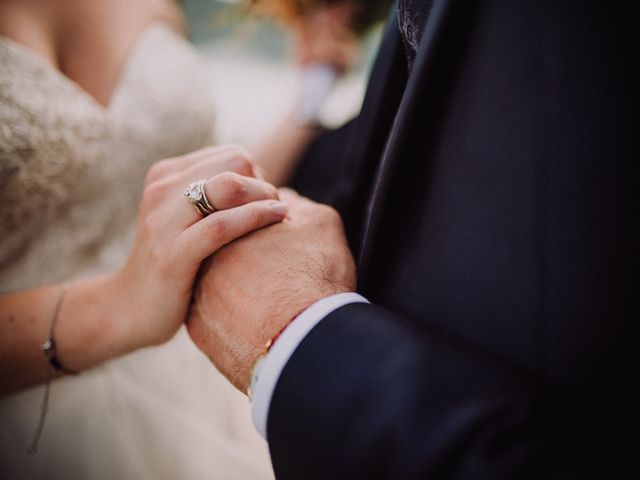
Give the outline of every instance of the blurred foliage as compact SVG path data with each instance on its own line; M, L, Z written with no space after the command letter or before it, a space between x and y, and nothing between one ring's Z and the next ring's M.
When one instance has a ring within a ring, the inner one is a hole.
M292 22L303 16L308 12L323 6L324 5L347 4L353 5L354 10L358 12L354 19L353 30L359 35L363 35L373 26L385 19L394 0L243 0L243 2L250 10L253 6L262 11L269 11L275 15L286 21Z
M272 30L278 27L265 25L264 17L259 20L252 13L252 5L260 3L271 3L275 5L280 5L282 9L290 11L294 15L302 15L306 9L322 3L328 4L348 1L358 5L359 11L354 28L359 35L364 35L372 27L382 22L388 14L394 0L181 0L182 5L186 13L190 26L192 39L197 43L221 37L233 32L237 33L240 24L247 26L247 20L260 25L252 25L252 29L260 31L266 30L268 35L273 34ZM262 36L265 32L257 33Z
M183 0L182 3L189 25L191 40L197 45L204 47L208 50L221 45L228 54L270 61L285 62L291 57L287 34L277 22L267 21L258 15L252 15L248 10L249 0ZM382 21L388 13L392 0L358 0L372 7L363 18L362 25L374 25L378 21L378 25L363 36L363 55L355 70L362 72L367 70L373 61L380 37ZM219 49L215 55L221 54Z

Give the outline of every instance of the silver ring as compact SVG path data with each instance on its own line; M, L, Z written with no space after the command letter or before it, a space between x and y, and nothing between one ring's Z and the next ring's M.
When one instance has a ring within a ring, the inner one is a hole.
M215 212L216 210L211 204L206 195L205 188L206 179L202 179L195 182L191 183L184 193L184 194L187 199L194 207L199 214L203 217L205 217Z

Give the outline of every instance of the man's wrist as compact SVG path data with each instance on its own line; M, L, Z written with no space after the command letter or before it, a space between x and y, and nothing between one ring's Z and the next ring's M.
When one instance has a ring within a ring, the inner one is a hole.
M239 382L233 384L242 391L245 392L250 399L253 397L253 385L257 380L257 375L259 371L259 366L270 350L272 346L287 328L300 314L322 299L336 294L335 289L331 288L326 292L319 291L309 292L298 291L296 297L291 299L280 308L276 309L279 312L277 320L266 322L278 331L272 330L271 336L264 338L262 348L258 347L255 351L252 362L247 366L248 370L244 377L240 376ZM269 334L263 330L259 333L265 334ZM288 319L283 323L281 318Z
M365 298L355 292L347 292L327 296L315 302L296 317L282 333L272 346L268 354L263 357L262 361L256 364L254 370L255 378L253 378L252 399L253 404L252 415L254 423L259 433L266 439L266 427L271 398L280 375L286 364L298 346L310 331L320 322L331 313L341 307L353 303L369 303Z
M253 394L253 390L260 374L262 366L266 358L272 347L286 329L298 316L300 314L296 315L284 325L276 335L267 341L263 350L254 363L251 372L247 389L247 395L251 401L252 400Z

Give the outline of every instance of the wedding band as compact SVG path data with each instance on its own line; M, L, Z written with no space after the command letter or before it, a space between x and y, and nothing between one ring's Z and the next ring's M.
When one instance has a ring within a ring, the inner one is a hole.
M216 210L211 204L206 195L205 188L206 179L201 179L189 185L184 194L187 199L194 207L199 214L203 217L205 217L215 212Z

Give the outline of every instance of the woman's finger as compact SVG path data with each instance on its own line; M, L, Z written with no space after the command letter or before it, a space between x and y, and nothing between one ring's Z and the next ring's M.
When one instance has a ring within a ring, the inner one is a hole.
M268 181L267 177L267 173L265 169L261 166L257 164L254 164L254 177L260 180Z
M291 200L295 200L300 199L301 196L294 190L290 188L286 187L281 187L283 188L278 189L279 195L279 199L280 197L283 201L287 202Z
M279 197L278 190L272 185L264 181L242 176L232 172L224 172L208 180L205 185L205 190L208 200L215 210L224 210L236 207L253 201L273 199L278 201Z
M226 210L259 200L279 200L278 190L269 183L240 175L232 172L223 172L205 181L204 189L206 198L211 207L216 211ZM189 200L183 196L180 200L179 204L172 217L177 220L181 229L187 228L202 219L202 215L191 205Z
M245 148L232 144L205 148L182 156L156 162L150 169L145 180L145 185L172 176L184 173L191 173L194 179L201 178L206 178L227 170L248 176L254 176L254 165L250 155ZM198 176L197 172L208 171L208 174ZM193 168L194 172L190 172Z
M262 200L226 210L219 211L200 220L184 231L177 239L178 245L182 252L188 253L190 262L199 263L225 245L241 237L258 229L283 220L287 216L288 208L287 203L271 200Z
M188 164L180 172L184 177L189 179L196 178L209 178L223 172L232 172L249 177L255 177L255 165L248 151L241 147L235 145L230 148L219 152L214 155L206 155L199 157L199 161Z

